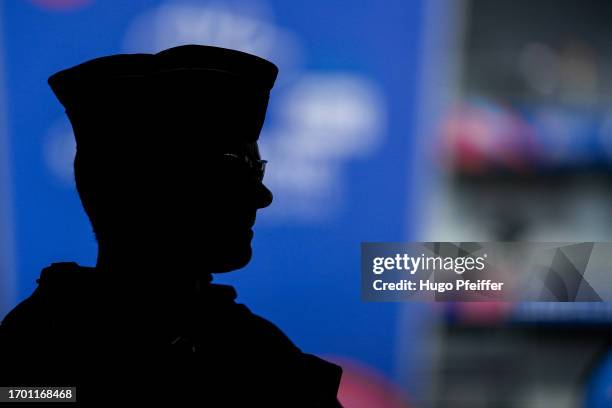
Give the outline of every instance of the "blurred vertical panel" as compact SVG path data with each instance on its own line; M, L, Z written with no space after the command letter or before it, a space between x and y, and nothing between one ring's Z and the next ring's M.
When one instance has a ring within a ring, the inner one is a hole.
M13 305L15 298L15 283L14 250L13 238L14 236L12 212L13 203L11 191L10 162L10 146L8 134L5 90L4 49L4 32L3 15L0 9L0 318L1 320L4 316Z
M443 205L445 200L439 198L439 168L435 156L436 146L439 142L439 125L457 96L459 84L462 39L465 28L466 0L431 0L426 2L422 12L422 27L420 35L417 84L415 109L414 140L408 164L409 181L407 185L407 196L412 198L413 216L407 218L407 230L414 241L441 241L446 240L430 228L437 206ZM437 336L436 330L439 324L439 315L431 304L409 302L401 305L401 314L398 320L397 367L402 384L418 406L431 406L435 373L431 369L436 354Z

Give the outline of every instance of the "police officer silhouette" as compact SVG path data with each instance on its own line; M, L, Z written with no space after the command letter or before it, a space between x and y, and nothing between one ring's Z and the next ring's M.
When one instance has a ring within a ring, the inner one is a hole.
M291 406L336 407L341 367L301 351L274 325L235 301L237 295L231 286L212 283L212 274L232 271L243 267L251 260L251 243L257 210L270 205L273 196L262 182L265 166L257 147L271 89L279 71L273 63L252 55L228 49L187 44L154 54L121 54L94 59L52 75L48 83L67 112L78 145L73 166L77 189L99 245L96 267L85 267L72 263L55 263L43 270L34 293L9 313L0 326L0 386L77 386L77 401L196 401L208 406Z

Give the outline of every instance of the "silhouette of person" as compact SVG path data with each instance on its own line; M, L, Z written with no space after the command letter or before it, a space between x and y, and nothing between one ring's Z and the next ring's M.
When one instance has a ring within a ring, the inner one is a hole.
M251 260L251 243L257 210L272 204L272 194L262 183L265 161L260 158L257 142L264 120L270 91L278 73L277 67L264 59L238 51L198 45L184 45L153 54L121 54L94 59L50 76L49 84L66 111L72 125L77 144L74 167L77 190L94 231L99 249L96 267L85 267L72 263L55 263L43 270L34 293L7 315L0 327L0 386L76 386L77 401L194 401L209 406L281 406L336 407L341 367L299 350L278 328L235 301L236 294L232 286L212 283L212 274L232 271L243 267Z

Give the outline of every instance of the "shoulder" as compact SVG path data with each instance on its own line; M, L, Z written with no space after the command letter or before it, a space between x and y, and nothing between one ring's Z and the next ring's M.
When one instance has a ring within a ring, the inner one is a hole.
M37 281L38 285L31 295L22 301L13 309L7 314L0 325L0 337L11 335L31 333L41 330L52 323L50 317L54 309L54 304L59 299L66 299L60 295L58 288L66 287L66 283L70 281L72 276L84 268L73 262L64 262L60 263L54 263L43 269Z
M257 360L262 359L258 363L259 370L267 372L278 379L278 383L284 383L287 389L306 393L315 401L336 401L336 396L339 389L342 373L342 369L339 365L332 363L312 354L306 353L296 346L280 328L270 321L252 312L244 304L235 304L235 312L238 321L234 322L241 332L237 337L243 339L240 346Z
M340 385L343 369L338 365L327 361L311 354L302 353L302 370L304 373L304 383L308 389L312 391L313 395L315 401L328 401L333 403L333 407L335 404Z

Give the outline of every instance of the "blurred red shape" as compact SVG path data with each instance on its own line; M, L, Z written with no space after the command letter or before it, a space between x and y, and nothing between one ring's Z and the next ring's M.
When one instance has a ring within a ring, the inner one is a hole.
M405 394L389 379L383 374L364 363L342 357L329 357L328 355L327 359L338 364L343 368L343 372L338 397L341 403L344 408L410 408L406 401Z

